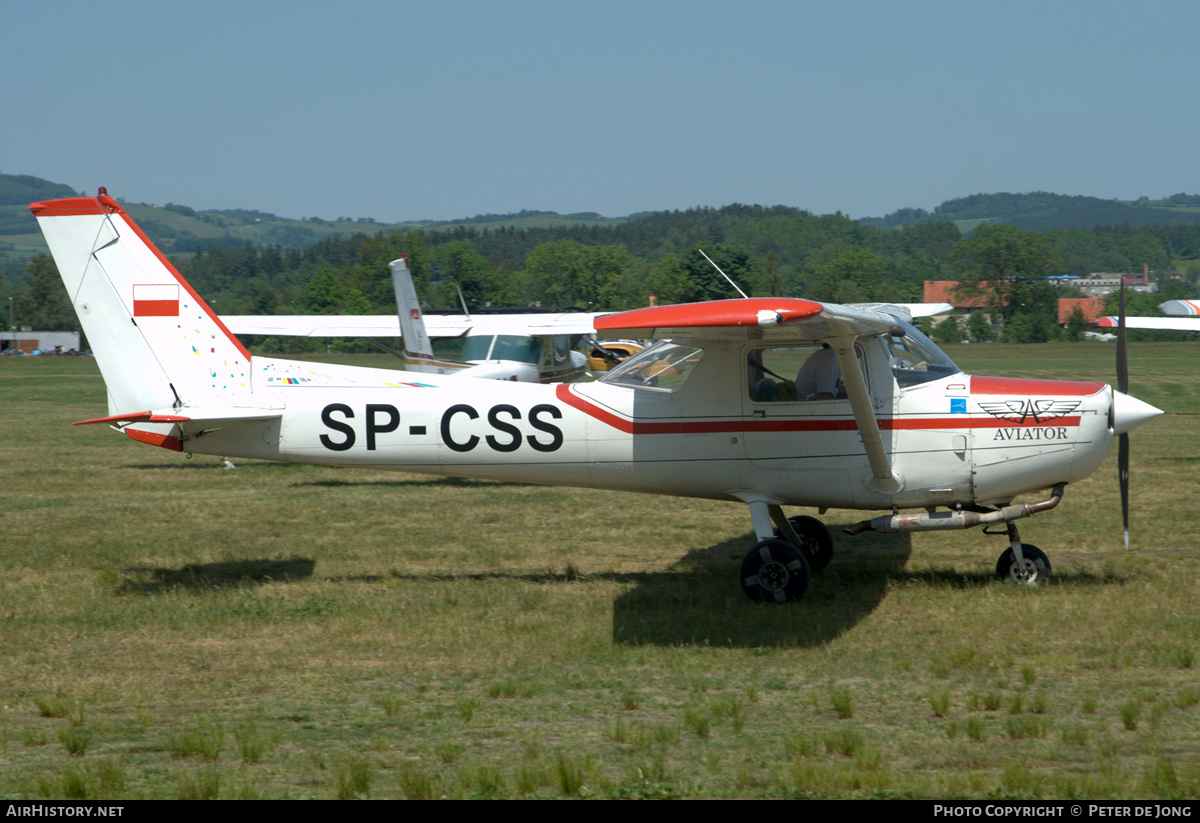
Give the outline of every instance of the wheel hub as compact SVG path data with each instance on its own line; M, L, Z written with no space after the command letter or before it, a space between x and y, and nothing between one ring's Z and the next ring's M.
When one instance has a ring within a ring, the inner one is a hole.
M1036 563L1027 558L1020 563L1014 563L1011 569L1011 575L1014 581L1019 584L1028 584L1036 580L1038 575L1038 569Z
M758 573L759 582L762 587L772 592L777 592L785 589L790 579L790 574L787 568L783 563L776 560L771 560L763 565Z

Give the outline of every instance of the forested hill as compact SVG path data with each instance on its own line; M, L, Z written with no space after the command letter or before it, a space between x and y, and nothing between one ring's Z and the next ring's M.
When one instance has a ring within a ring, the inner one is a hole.
M1019 194L1005 193L971 195L946 201L929 212L920 208L903 208L882 218L864 218L861 222L867 225L886 229L919 224L930 220L955 222L962 231L968 231L981 224L1002 223L1033 231L1043 232L1053 229L1090 229L1100 225L1160 226L1200 223L1200 195L1176 194L1161 200L1151 200L1144 197L1134 201L1107 200L1088 196L1072 196L1040 192Z
M209 249L236 249L249 245L256 248L304 249L325 239L350 237L356 233L398 230L429 230L455 226L479 225L494 228L532 228L613 225L625 222L626 218L607 218L595 213L560 215L554 212L525 210L512 214L483 214L451 221L420 220L406 223L386 224L369 217L324 219L316 216L295 220L260 211L236 208L203 210L168 202L163 205L130 203L122 200L118 190L112 192L154 242L167 254L186 254ZM21 264L47 248L27 205L33 202L81 195L71 187L30 176L0 174L0 263Z
M0 206L19 206L27 208L30 203L41 200L64 198L77 196L77 192L65 185L50 182L33 176L0 174Z

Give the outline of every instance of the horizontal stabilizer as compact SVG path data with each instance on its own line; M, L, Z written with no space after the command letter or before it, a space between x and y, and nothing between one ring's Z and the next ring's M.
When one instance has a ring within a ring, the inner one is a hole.
M83 425L100 423L109 424L154 423L208 423L216 421L234 422L239 421L267 420L280 417L283 413L283 408L272 409L241 407L184 407L178 409L147 411L113 415L101 418L78 421L73 425Z

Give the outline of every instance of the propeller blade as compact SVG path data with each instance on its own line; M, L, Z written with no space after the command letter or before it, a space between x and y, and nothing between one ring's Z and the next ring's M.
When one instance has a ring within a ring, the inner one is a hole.
M1128 394L1128 378L1126 328L1125 287L1122 279L1119 296L1119 308L1117 334L1117 389L1124 394Z
M1117 339L1117 389L1123 394L1128 394L1128 375L1125 294L1124 278L1123 276L1120 288ZM1125 550L1129 549L1129 505L1128 501L1129 483L1129 433L1121 433L1119 437L1118 466L1120 492L1124 532Z
M1124 532L1125 551L1129 550L1129 546L1129 437L1128 433L1119 434L1118 464L1120 493Z

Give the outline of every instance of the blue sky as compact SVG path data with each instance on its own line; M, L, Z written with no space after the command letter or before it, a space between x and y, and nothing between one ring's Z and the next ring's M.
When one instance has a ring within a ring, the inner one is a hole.
M0 172L44 177L92 193L100 184L127 201L263 210L287 217L444 219L528 209L625 215L637 211L744 203L779 204L864 217L981 192L1041 190L1121 199L1200 192L1200 70L1195 55L1200 9L1197 2L931 2L808 2L439 0L435 2L98 2L0 0Z

